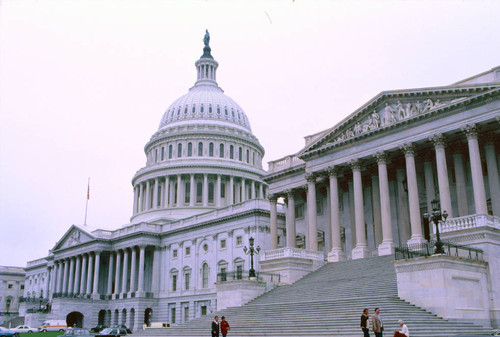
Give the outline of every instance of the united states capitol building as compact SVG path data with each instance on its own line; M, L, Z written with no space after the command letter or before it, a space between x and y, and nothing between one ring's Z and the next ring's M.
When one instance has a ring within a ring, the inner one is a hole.
M500 321L500 218L499 154L500 112L500 67L447 86L385 91L374 97L335 126L305 137L305 146L296 153L270 162L267 172L263 167L264 148L252 132L249 119L243 109L222 91L216 79L218 63L212 56L207 33L202 57L196 62L196 81L186 94L174 101L161 117L159 128L145 145L146 163L132 178L134 196L130 223L116 230L92 229L86 226L72 225L46 256L27 263L25 286L20 312L34 326L44 319L63 319L84 326L124 324L136 330L151 322L182 323L246 301L275 286L292 283L326 263L394 254L398 247L419 247L435 239L436 228L423 214L433 212L432 200L439 200L439 208L449 216L440 226L442 241L480 249L484 261L472 262L459 256L433 255L424 261L407 259L395 262L400 297L449 319L469 318L494 325ZM260 250L254 261L257 277L247 280L252 258L246 252L251 237ZM473 302L454 304L453 299L463 287L471 287ZM442 284L428 277L429 272L442 274ZM442 295L445 286L451 291ZM421 297L423 288L429 293Z

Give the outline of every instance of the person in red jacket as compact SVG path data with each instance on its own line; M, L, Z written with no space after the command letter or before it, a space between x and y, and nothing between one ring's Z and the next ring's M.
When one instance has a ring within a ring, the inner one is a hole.
M230 327L228 321L224 318L226 317L222 316L220 324L220 329L223 337L226 337L229 329L230 329Z

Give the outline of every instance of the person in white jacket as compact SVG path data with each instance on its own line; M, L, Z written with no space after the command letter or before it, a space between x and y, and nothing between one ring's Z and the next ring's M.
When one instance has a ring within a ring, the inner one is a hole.
M394 337L409 337L409 331L407 326L404 322L403 320L399 320L398 322L401 328L400 330L396 330L394 334Z

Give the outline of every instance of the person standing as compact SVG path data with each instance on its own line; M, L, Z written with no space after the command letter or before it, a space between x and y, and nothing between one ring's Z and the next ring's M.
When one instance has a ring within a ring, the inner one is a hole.
M380 315L380 310L379 308L375 308L375 313L372 317L372 324L373 328L372 328L375 334L375 337L382 337L383 335L383 324Z
M361 316L361 321L360 326L364 334L364 337L370 337L369 332L369 316L368 309L364 308L363 313Z
M220 324L220 330L223 337L226 337L230 328L228 321L225 318L225 316L222 316Z
M393 337L409 337L409 331L407 326L404 322L403 320L399 320L398 323L399 324L401 328L400 330L396 330Z
M214 320L211 325L211 331L212 337L219 337L219 327L218 316L215 316Z

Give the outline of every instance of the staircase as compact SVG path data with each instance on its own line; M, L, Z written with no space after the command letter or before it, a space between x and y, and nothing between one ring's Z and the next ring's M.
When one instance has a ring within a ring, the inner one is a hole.
M384 336L392 336L395 329L399 329L398 319L403 319L409 328L411 337L445 337L469 333L488 332L486 328L468 323L449 322L398 298L396 276L391 256L383 256L328 264L291 285L281 286L258 297L242 307L229 308L217 313L218 317L225 316L231 327L228 337L259 336L291 337L296 336L335 336L342 337L361 336L360 316L364 308L368 308L371 316L376 306L381 309L381 316L384 326ZM156 329L149 329L138 334L153 336L210 336L210 325L214 315L202 317L170 328Z

